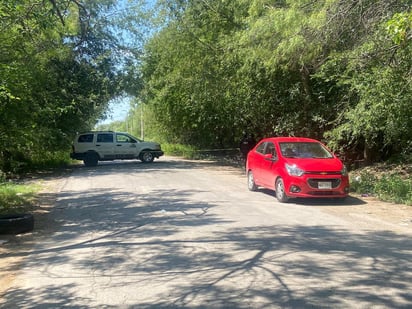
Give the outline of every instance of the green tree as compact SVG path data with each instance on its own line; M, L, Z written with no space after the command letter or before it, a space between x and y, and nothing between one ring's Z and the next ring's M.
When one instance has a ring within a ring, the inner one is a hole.
M133 66L124 66L136 61L138 45L126 46L116 34L123 25L117 22L126 18L117 12L116 1L109 0L89 1L73 1L7 0L0 4L0 125L0 142L2 146L0 156L0 168L7 171L18 168L21 162L29 162L37 158L46 157L46 153L50 153L61 150L68 152L71 139L75 132L92 128L98 119L103 116L111 99L127 91L135 91L138 86L137 77Z

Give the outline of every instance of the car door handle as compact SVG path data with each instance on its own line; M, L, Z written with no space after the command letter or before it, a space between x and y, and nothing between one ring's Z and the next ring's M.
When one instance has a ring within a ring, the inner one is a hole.
M102 146L100 144L96 144L96 147Z
M118 144L115 146L122 146L122 144Z

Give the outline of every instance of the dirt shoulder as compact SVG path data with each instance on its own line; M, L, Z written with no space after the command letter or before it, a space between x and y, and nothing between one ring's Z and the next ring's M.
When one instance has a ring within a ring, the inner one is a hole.
M386 230L402 234L412 234L412 206L407 206L407 205L383 202L372 196L362 197L363 196L352 195L349 199L349 203L335 206L325 206L322 210L326 212L339 217L348 221L355 222L359 228L367 230ZM352 204L351 201L357 201Z
M58 194L67 174L67 172L52 175L48 175L43 178L34 177L26 181L40 183L42 188L39 192L34 202L30 207L30 211L34 216L35 224L33 232L19 235L0 235L0 296L11 287L22 262L25 256L16 256L15 252L30 250L38 238L51 232L57 227L54 222L49 216L50 210L54 205Z

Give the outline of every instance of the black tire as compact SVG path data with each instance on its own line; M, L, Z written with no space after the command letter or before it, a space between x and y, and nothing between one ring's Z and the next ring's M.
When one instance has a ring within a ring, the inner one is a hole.
M32 214L11 214L7 215L0 215L0 234L17 234L26 233L32 231L34 227L34 219Z
M253 173L252 171L248 171L247 178L248 185L248 189L251 191L256 191L258 188L256 184L255 183Z
M154 156L152 152L148 151L143 151L141 155L140 156L141 161L144 163L150 163L154 161Z
M276 191L276 197L280 203L286 203L289 199L287 195L286 194L284 184L282 178L278 178L276 181L275 187Z
M97 166L98 162L98 155L96 153L90 152L91 153L87 153L85 159L83 161L85 165L85 166L90 167Z

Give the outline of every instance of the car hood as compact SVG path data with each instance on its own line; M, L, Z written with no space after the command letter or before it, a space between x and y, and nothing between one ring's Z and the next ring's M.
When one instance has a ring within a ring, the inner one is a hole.
M160 144L156 142L144 141L143 141L140 143L146 147L149 147L155 149L160 149Z
M300 168L307 172L309 171L318 172L330 172L341 171L343 167L343 163L338 159L337 158L311 159L301 159L289 158L284 161L289 164L295 164Z

